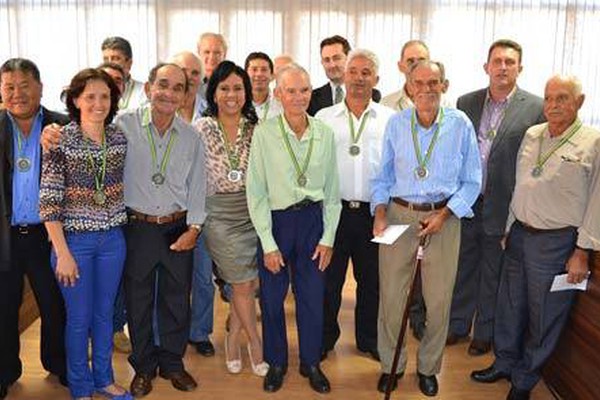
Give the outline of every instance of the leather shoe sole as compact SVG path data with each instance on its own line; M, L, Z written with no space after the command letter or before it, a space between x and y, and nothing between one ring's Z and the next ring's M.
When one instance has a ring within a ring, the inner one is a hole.
M492 366L485 369L472 371L470 375L472 380L481 383L493 383L498 381L502 379L510 380L510 374L496 369L494 366Z
M198 387L197 383L191 375L187 371L183 370L183 371L172 372L168 373L160 373L160 376L171 381L173 387L178 390L187 392L192 391Z
M272 393L278 391L282 387L283 383L284 377L287 371L285 367L277 366L270 366L269 370L266 375L263 382L263 390L267 392L271 392Z
M488 353L491 349L491 342L481 340L473 339L470 344L468 350L468 354L472 356L479 356Z
M435 375L431 375L429 376L418 373L419 388L424 395L432 397L437 395L438 391L438 384L437 379Z
M382 373L378 381L377 388L378 392L385 393L387 388L388 382L391 376L391 374L386 373ZM400 372L402 373L395 374L394 378L392 378L391 391L393 391L397 389L398 384L398 380L402 378L404 374L404 372Z
M305 377L309 379L309 384L313 390L319 393L327 393L331 390L329 381L328 380L318 365L316 366L308 367L301 364L299 371L301 376Z
M154 378L154 376L147 374L136 374L133 379L130 385L130 392L132 396L136 397L144 397L152 391L152 381Z

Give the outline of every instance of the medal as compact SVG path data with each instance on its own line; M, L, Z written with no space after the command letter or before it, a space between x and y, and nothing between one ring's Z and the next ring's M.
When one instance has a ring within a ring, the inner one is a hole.
M305 187L307 183L307 179L305 175L301 175L297 178L297 182L300 187Z
M31 167L31 161L26 157L19 157L17 160L17 166L19 171L22 172L28 172Z
M93 199L96 204L101 206L105 204L107 198L105 192L101 189L94 191Z
M537 178L540 177L543 171L543 167L538 165L533 168L531 173L533 177Z
M416 167L414 171L416 177L421 180L425 179L428 177L429 173L427 168L423 166L418 166L420 167Z
M359 155L360 153L360 147L357 145L351 145L349 149L349 151L350 155L355 156Z
M545 153L542 152L543 146L544 135L548 128L543 132L539 135L538 144L538 151L536 164L534 168L532 169L531 174L534 178L540 177L543 172L544 166L550 157L560 148L566 143L568 142L570 138L578 132L582 125L582 122L578 119L572 124L569 130L562 133L560 141Z
M235 182L233 183L240 181L242 178L242 172L238 170L231 170L227 175L227 177L230 182Z
M486 132L486 138L489 140L493 140L495 138L496 134L496 130L494 129L490 129L490 130Z
M158 172L154 174L153 174L151 179L154 184L158 186L162 185L165 181L165 177L162 173Z
M359 127L358 133L355 129L352 113L348 108L348 116L350 132L352 143L349 148L349 154L352 156L356 156L360 154L360 146L356 143L358 143L363 132L365 128L370 112L371 111L367 111L362 117L362 121Z

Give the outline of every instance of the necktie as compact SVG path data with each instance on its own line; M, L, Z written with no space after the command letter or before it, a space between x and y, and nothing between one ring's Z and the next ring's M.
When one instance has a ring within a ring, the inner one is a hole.
M344 94L342 89L341 86L337 86L335 90L335 96L334 103L336 104L340 103L343 99L344 98Z

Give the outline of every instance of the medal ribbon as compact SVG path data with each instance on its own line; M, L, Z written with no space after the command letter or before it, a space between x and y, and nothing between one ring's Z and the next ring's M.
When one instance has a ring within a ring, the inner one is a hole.
M156 147L150 127L149 123L146 127L147 136L149 141L153 165L159 166L159 173L164 177L167 163L170 157L170 153L175 139L175 133L171 130L169 139L166 150L159 165L157 161L157 154Z
M443 108L440 108L440 116L435 130L424 158L422 155L417 134L416 121L416 111L414 108L411 115L411 130L415 153L417 158L419 167L424 168L425 169L431 157L434 147L439 135L439 131L444 117L444 113Z
M90 147L90 143L93 141L89 138L85 138L87 156L90 167L93 171L96 191L102 191L104 187L106 168L107 151L106 150L106 137L104 129L101 136L101 154L102 160L100 166L96 166Z
M242 136L243 132L241 127L238 127L235 143L231 147L227 134L223 125L221 121L217 120L218 125L221 133L230 166L232 170L238 170L240 161L239 150L237 144L238 138ZM240 123L237 125L242 125L240 120Z
M270 105L270 98L268 98L266 102L266 104L264 108L263 115L261 121L262 121L266 120L266 116L267 117Z
M348 108L348 116L350 132L352 140L352 144L356 145L356 144L359 140L363 132L366 125L366 122L369 116L370 111L367 111L367 112L363 114L361 123L359 127L358 133L356 133L352 115L351 111Z
M551 156L560 148L576 133L577 133L582 126L581 120L577 119L575 123L572 127L561 139L558 143L557 143L549 150L546 153L542 154L542 147L544 138L544 134L542 133L539 138L539 142L537 159L536 164L535 163L536 168L541 169Z
M312 153L314 140L314 135L311 136L309 143L309 147L305 159L301 168L297 158L291 147L291 145L283 123L283 115L280 114L278 118L279 118L279 123L280 131L283 137L286 148L291 158L295 168L298 180L301 176L305 176Z

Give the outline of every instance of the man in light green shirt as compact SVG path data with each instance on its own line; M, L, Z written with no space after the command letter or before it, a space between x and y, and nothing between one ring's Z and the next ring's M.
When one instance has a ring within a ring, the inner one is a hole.
M263 385L265 391L274 392L281 388L288 364L285 319L283 303L288 290L290 275L288 268L292 264L291 274L294 284L300 347L300 373L309 379L311 387L319 393L330 392L329 382L319 367L322 340L323 304L325 270L329 264L341 208L333 132L324 124L306 114L311 94L310 78L304 68L292 63L278 73L276 91L283 108L283 114L264 122L255 130L251 148L246 187L250 215L260 240L259 263L264 350L264 359L271 366Z

